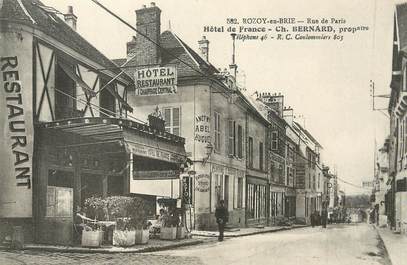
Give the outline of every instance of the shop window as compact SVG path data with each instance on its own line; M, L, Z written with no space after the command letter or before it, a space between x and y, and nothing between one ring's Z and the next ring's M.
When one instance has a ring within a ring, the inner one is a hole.
M179 107L174 107L176 108L165 108L164 110L165 130L170 133L175 135L180 136L180 128L181 112Z
M46 217L71 217L73 214L73 192L72 188L65 188L49 186L47 188L47 200L46 213Z

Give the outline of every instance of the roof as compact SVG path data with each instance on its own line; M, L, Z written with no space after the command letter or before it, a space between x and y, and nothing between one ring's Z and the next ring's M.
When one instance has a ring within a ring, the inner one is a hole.
M206 75L210 75L219 72L213 65L207 62L176 35L168 30L161 33L160 37L161 55L161 66L166 66L171 65L177 67L177 76L180 77L201 76L200 72ZM138 66L134 57L125 66ZM126 60L124 59L115 59L114 61L122 65ZM132 72L129 68L127 71L128 73ZM182 60L183 62L179 61Z
M304 128L298 123L294 121L293 123L302 131L303 131L310 140L316 145L321 148L322 148L322 146L311 134L311 133Z
M38 0L21 0L21 6L17 0L3 0L3 5L0 11L0 20L6 20L24 24L31 27L37 28L49 36L55 39L59 42L69 47L90 60L106 68L112 69L111 72L117 75L120 71L115 64L79 34L74 30L55 14L51 12L47 12L38 6L45 6ZM122 73L122 78L131 83L132 79L128 76Z
M397 25L397 29L399 40L400 46L400 50L407 51L407 3L396 4L395 12Z

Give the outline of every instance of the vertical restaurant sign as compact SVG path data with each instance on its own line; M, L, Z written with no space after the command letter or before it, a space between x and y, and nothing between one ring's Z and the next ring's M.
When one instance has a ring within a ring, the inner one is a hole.
M175 94L177 91L177 72L176 67L172 66L165 67L152 67L139 69L134 73L135 81L136 95L143 96L156 95L171 94Z
M23 32L15 33L4 32L0 34L2 41L0 49L0 165L0 218L11 218L32 217L32 188L31 184L32 178L33 140L33 108L32 104L33 98L32 75L33 71L32 66L32 36Z

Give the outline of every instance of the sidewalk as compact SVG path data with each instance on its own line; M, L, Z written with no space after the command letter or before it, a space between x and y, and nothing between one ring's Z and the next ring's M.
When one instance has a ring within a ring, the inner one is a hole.
M400 234L396 234L391 230L388 228L381 228L375 227L383 241L387 251L390 259L392 263L392 265L405 265L407 260L407 235Z
M190 238L192 239L185 239L179 240L169 241L154 239L150 239L148 244L144 245L137 245L130 247L104 246L99 247L101 248L90 248L78 246L57 246L53 245L33 244L26 244L22 250L46 251L51 252L79 253L137 253L152 252L172 249L180 247L189 246L200 244L212 240L208 239ZM7 250L8 248L0 246L0 250Z
M299 228L307 227L307 225L294 225L290 226L278 226L259 228L242 228L234 229L230 231L225 230L224 235L224 237L239 237L252 235L264 233L268 233L281 231L294 229ZM204 237L218 237L218 232L216 231L203 231L193 230L192 233L193 236Z

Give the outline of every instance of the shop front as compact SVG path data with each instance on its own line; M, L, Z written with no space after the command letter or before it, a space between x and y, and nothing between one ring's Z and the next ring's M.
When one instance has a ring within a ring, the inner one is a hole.
M146 125L127 120L112 118L75 118L62 121L37 124L35 152L36 156L34 163L36 169L34 187L35 223L36 241L42 243L67 245L73 243L77 237L74 224L75 215L83 206L86 199L93 197L105 197L119 195L138 196L144 200L146 205L145 214L151 217L155 216L156 196L167 196L169 190L173 188L172 182L179 178L179 169L181 164L185 162L184 139L164 132L155 131ZM156 192L139 192L146 187ZM148 180L148 183L135 181Z
M247 187L246 188L246 222L247 226L263 225L267 225L267 205L268 201L267 199L268 193L268 189L267 180L260 178L247 175L246 178Z

